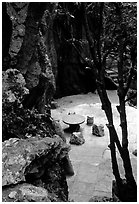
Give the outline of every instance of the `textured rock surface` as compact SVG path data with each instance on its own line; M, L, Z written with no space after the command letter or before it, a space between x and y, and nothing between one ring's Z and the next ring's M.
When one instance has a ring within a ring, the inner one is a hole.
M64 132L59 122L54 120L53 119L52 124L55 130L55 133L61 137L64 142L66 142L66 138L65 137Z
M15 186L4 189L2 193L3 193L2 200L4 202L51 202L50 197L49 199L49 194L47 190L41 187L37 187L30 184L24 183L23 184L19 184Z
M55 134L54 127L53 127L51 119L44 112L48 110L46 106L43 114L39 114L37 110L33 109L34 110L25 109L24 104L25 99L30 104L26 97L28 96L29 92L29 90L25 87L26 83L24 78L22 74L16 69L7 69L9 70L3 71L2 98L2 104L3 118L2 116L3 127L2 125L3 135L2 134L3 141L12 137L25 138L33 136L37 136L39 135L43 137L50 136L48 137L53 137L53 134ZM37 95L37 91L36 93L36 97Z
M97 136L100 137L104 136L104 125L100 124L100 125L93 124L92 129L92 134Z
M68 150L68 146L65 145L61 139L58 136L53 139L51 138L42 138L36 137L23 140L23 139L12 138L3 142L3 148L2 150L3 154L2 158L3 162L2 167L2 186L4 186L12 184L16 184L22 181L26 181L26 175L29 174L34 174L39 177L40 175L39 169L44 167L48 160L50 159L54 161L58 156L63 157L67 154ZM48 158L48 154L52 152L54 153L50 155L49 156ZM63 150L63 155L62 153Z
M3 201L17 201L22 202L33 201L37 202L60 201L68 201L68 188L65 175L65 171L63 167L63 158L67 157L69 149L69 145L67 145L59 136L55 135L53 139L48 137L44 138L38 137L33 137L25 139L12 138L3 142L2 157L2 175L3 197Z
M55 80L53 72L56 68L57 65L56 54L54 47L54 43L50 42L52 35L48 35L48 28L49 27L45 28L45 33L42 34L38 27L38 23L41 19L45 10L49 10L51 6L48 4L39 3L39 2L33 4L25 2L17 2L9 3L6 4L7 8L7 12L11 20L12 24L12 29L11 42L9 47L10 61L10 67L14 68L16 67L24 75L26 82L26 87L31 91L26 100L28 102L26 106L27 108L31 108L35 106L40 113L44 112L44 105L49 104L54 93L55 89ZM45 41L49 41L49 47L45 47L48 45ZM50 19L46 19L48 20L47 25L48 25ZM6 70L6 67L3 69ZM55 63L53 62L55 59Z
M7 3L7 9L8 15L9 15L12 22L13 28L13 30L11 38L11 43L9 51L9 55L10 54L12 58L17 55L21 47L23 40L24 34L25 36L25 28L24 23L26 19L28 6L28 3L20 2L21 3L14 2L16 3Z
M25 87L26 83L24 78L22 74L16 69L9 69L5 71L3 71L2 76L2 88L3 100L4 104L6 101L7 103L14 102L17 100L21 103L23 99L24 95L28 94L29 92L27 88ZM8 96L10 96L10 92L12 94L13 98L15 98L16 99L12 101Z
M49 9L44 12L41 22L42 30L42 35L44 36L44 40L46 47L49 58L52 65L53 72L56 79L57 73L57 55L55 45L54 39L53 24L54 20L56 16L56 12L55 12L57 8L57 3L55 4L54 5L51 1L51 12Z
M81 132L73 132L71 136L70 141L69 140L70 144L72 144L81 145L85 143L85 138L84 140L83 136Z

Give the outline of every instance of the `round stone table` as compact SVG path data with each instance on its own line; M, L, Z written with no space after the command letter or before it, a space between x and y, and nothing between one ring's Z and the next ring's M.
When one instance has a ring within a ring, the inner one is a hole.
M78 131L80 128L80 124L84 123L85 121L85 117L81 115L77 114L67 114L69 115L65 115L62 119L62 120L64 123L69 125L69 129L72 131Z

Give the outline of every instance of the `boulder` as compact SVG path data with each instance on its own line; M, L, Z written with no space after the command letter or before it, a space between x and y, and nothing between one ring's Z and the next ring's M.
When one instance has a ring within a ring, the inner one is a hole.
M100 137L104 136L104 125L100 124L100 125L93 124L92 129L92 134L97 136Z
M84 140L83 136L81 132L73 132L71 135L71 137L69 143L72 144L81 145L85 143L85 138Z
M68 200L68 187L67 185L65 171L63 167L64 163L64 158L67 158L69 147L59 136L55 135L53 138L45 137L47 138L36 137L32 137L25 139L12 138L3 142L2 159L3 160L2 167L2 175L3 197L3 201L8 201L15 202L13 201L26 202L32 202L30 201L39 202L44 202L55 201L64 202Z
M47 190L41 187L37 187L31 184L25 183L21 184L19 184L15 186L7 188L5 189L4 187L3 192L2 201L5 202L51 202L50 197L49 199L49 194Z
M40 92L41 94L40 87L35 88L39 88L39 90L38 91L34 90L35 92L29 94L29 90L26 87L26 82L23 76L19 70L15 69L8 69L2 73L2 107L3 111L2 124L3 124L2 129L2 137L3 141L8 139L12 137L13 138L23 138L34 136L38 136L47 137L45 136L53 137L54 133L51 123L50 117L47 116L49 115L44 113L46 112L50 109L45 106L45 109L43 114L39 114L39 113L36 109L30 110L26 108L32 108L38 101L38 104L40 100L38 92ZM41 104L38 106L42 107ZM33 95L33 99L32 97L31 95ZM34 96L35 93L35 98Z
M6 185L16 184L20 182L25 182L28 175L33 178L40 178L43 174L45 170L46 166L49 161L49 158L53 163L57 158L62 159L68 152L68 145L65 144L59 136L54 137L56 138L49 138L33 137L26 139L22 139L12 138L8 140L5 140L2 145L2 154L3 152L2 159L3 163L2 164L2 186L8 186ZM49 153L53 152L53 154Z
M52 120L52 125L54 129L56 135L59 135L64 142L66 142L66 138L63 130L59 122L55 120Z
M20 102L23 100L24 96L25 95L29 93L29 90L25 87L26 83L24 78L22 74L16 69L9 69L5 71L3 71L2 76L2 93L3 99L2 97L4 104L5 102L9 103L8 102L10 103L11 102L8 96L9 96L9 93L13 93L11 94L14 95L15 99ZM11 106L11 104L8 105ZM12 102L14 102L13 100Z

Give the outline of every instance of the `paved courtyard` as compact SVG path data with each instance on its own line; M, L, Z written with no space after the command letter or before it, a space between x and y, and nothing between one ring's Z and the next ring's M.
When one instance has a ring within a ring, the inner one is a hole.
M91 197L96 195L103 196L112 196L112 181L114 178L112 172L110 156L110 151L108 147L109 141L109 137L108 130L106 126L107 121L104 113L101 109L101 106L98 98L93 105L86 99L87 103L81 104L81 101L77 103L65 103L58 108L52 111L52 117L59 120L59 121L64 131L68 126L62 122L62 118L64 114L71 112L75 112L82 115L87 119L87 115L94 116L95 123L104 125L105 136L99 137L92 135L92 127L87 125L86 122L80 125L80 132L81 130L85 139L85 143L79 146L75 145L71 145L71 150L69 153L74 169L75 175L71 177L67 178L69 189L69 197L71 201L78 202L88 202ZM132 108L132 112L129 107L127 111L129 116L127 117L129 130L129 149L131 153L136 147L136 110ZM115 109L116 109L115 104L113 105L114 113L114 120L116 128L120 136L119 116ZM133 170L135 178L137 177L137 158L131 154L131 159L133 166ZM124 175L124 171L122 167L122 162L119 156L117 150L117 156L119 157L119 161L120 171L122 175ZM70 137L70 133L65 132L65 136L68 144ZM134 116L131 120L131 112Z

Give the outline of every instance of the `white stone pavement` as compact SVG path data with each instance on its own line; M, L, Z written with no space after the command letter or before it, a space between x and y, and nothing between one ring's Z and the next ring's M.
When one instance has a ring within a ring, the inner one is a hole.
M80 114L86 117L87 119L87 115L94 116L95 123L104 125L105 137L97 137L91 134L91 126L87 126L86 122L80 125L80 129L83 133L85 139L85 143L79 146L75 145L71 145L71 151L69 152L70 158L74 167L75 175L71 177L67 178L69 189L69 197L71 201L78 202L88 202L91 197L96 195L103 196L112 196L112 181L114 178L112 172L110 156L110 151L108 147L109 141L109 137L108 130L106 126L107 121L105 116L104 111L101 110L101 106L98 99L94 101L99 103L86 103L82 104L82 97L77 96L78 102L76 101L69 104L76 96L74 98L70 97L63 97L66 102L62 104L63 99L59 99L58 102L60 105L60 107L52 111L52 117L59 120L61 125L63 129L67 128L69 126L62 122L63 115L69 112L75 112ZM129 149L131 153L136 147L136 128L137 124L136 113L136 109L129 107L127 109L127 116L129 132ZM121 135L119 124L119 116L116 110L116 104L113 104L114 122L119 135ZM137 158L131 154L131 159L133 166L133 170L135 178L137 177ZM124 171L122 167L122 162L119 157L119 165L121 174L124 176ZM68 144L70 137L70 133L64 133ZM117 156L119 156L117 150ZM95 95L96 98L99 97ZM92 93L92 97L94 96ZM71 101L68 103L67 101Z

